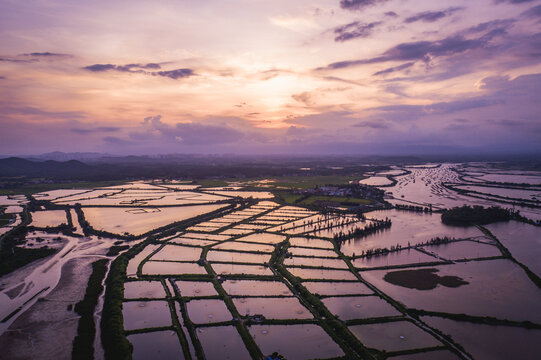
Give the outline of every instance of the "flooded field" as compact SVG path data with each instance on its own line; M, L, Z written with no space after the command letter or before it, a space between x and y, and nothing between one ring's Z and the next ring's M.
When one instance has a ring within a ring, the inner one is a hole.
M498 194L521 194L533 201L537 190L487 187L488 182L537 184L537 174L489 172L486 168L456 164L431 164L372 173L366 181L375 186L394 184L387 176L395 177L396 185L384 188L393 204L423 205L428 210L421 212L391 209L364 212L365 220L351 214L322 213L269 200L275 195L267 191L242 191L242 187L210 189L187 183L137 182L107 188L52 190L34 196L61 206L63 210L33 210L31 225L40 230L26 235L23 247L34 248L45 245L58 249L57 253L0 280L0 337L24 313L56 286L66 260L87 256L114 259L118 254L106 255L113 244L129 254L124 260L125 274L119 282L122 323L127 340L133 345L133 358L258 359L277 353L288 359L370 358L409 359L476 359L531 358L540 351L537 340L541 326L541 290L534 277L540 275L541 236L540 227L516 221L497 223L485 226L493 235L476 226L457 227L443 224L438 209L465 204L494 204L491 200L474 198L443 186L448 183L468 189L498 189ZM342 241L335 237L338 231L367 228L390 218L391 227L365 233ZM6 232L23 222L26 197L0 198L0 205L15 207L16 221ZM53 229L68 221L69 212L74 228L65 236ZM540 216L539 209L532 206L523 214ZM102 293L95 316L101 316ZM435 244L434 238L448 238L447 242ZM152 231L153 237L136 237ZM480 323L486 317L492 325Z

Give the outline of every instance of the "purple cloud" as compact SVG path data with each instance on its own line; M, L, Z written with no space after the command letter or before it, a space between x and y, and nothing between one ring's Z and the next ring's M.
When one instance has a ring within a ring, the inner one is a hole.
M359 38L364 38L370 36L374 28L383 22L374 22L366 24L356 21L351 23L338 27L334 29L334 33L337 35L334 40L336 42L344 42L352 39Z
M88 128L71 128L70 131L73 132L80 134L100 133L103 132L107 133L119 131L121 128L117 127L105 126L98 126L100 127Z
M95 64L93 65L92 65L84 67L86 70L94 72L101 72L110 70L114 70L117 68L116 65L110 64Z
M154 75L155 76L159 76L168 77L172 79L176 79L188 77L195 75L192 69L182 68L183 69L178 69L166 71L151 72L150 74Z
M372 75L375 76L387 74L406 69L414 65L416 63L412 62L408 62L398 66L388 68L377 72Z
M73 57L72 55L59 53L43 52L31 52L33 53L28 53L22 54L23 56L42 57L54 58L55 57Z
M364 8L380 4L385 2L389 0L341 0L340 5L342 9L351 10L360 10Z
M537 18L541 20L541 5L539 5L534 7L533 7L523 12L521 15L526 17L533 18Z
M96 64L84 67L83 69L93 72L99 72L114 71L132 73L138 73L155 76L167 77L173 79L178 79L188 77L195 75L194 71L191 69L185 68L169 70L155 71L146 71L149 69L161 69L161 65L157 63L152 63L142 64L134 63L132 64L119 65L109 64Z
M375 120L368 120L354 124L353 126L356 127L366 128L377 129L385 129L389 128L388 124L384 123L384 119L379 119Z
M63 119L83 119L87 117L86 113L82 112L66 111L61 111L59 112L43 110L38 108L32 107L13 107L9 106L7 107L2 107L1 110L2 114L14 115L37 116L50 118Z
M405 23L411 23L419 21L428 22L434 22L443 18L449 16L458 11L464 9L463 7L451 7L445 10L437 11L428 11L419 13L413 16L409 17L404 20Z
M316 70L331 70L366 64L381 63L391 61L416 61L420 60L426 62L430 61L431 58L454 55L481 48L485 46L496 36L506 32L502 29L497 29L477 38L469 39L461 35L454 35L440 40L430 41L419 41L399 44L387 50L381 55L377 57L366 59L342 61L332 63L322 68Z

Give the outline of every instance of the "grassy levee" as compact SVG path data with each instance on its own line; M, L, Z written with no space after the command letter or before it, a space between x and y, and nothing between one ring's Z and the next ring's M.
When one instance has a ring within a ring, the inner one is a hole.
M281 276L286 280L303 305L305 305L315 317L319 324L342 349L348 359L375 359L374 355L350 332L345 323L336 318L325 306L320 299L305 288L299 278L293 275L287 270L283 264L284 255L289 245L289 241L285 241L278 246L271 257L270 266Z
M103 290L102 282L107 270L107 266L108 260L102 259L92 263L92 273L89 278L84 298L76 304L74 309L81 317L78 324L78 332L73 342L72 355L72 359L77 360L82 359L86 359L90 360L94 358L94 342L96 330L94 320L94 311L98 301L99 296Z
M534 323L530 321L518 321L505 319L501 319L489 316L476 316L460 313L450 313L430 311L419 309L409 309L410 313L414 314L417 316L428 316L439 317L459 321L481 324L496 326L507 326L524 328L529 329L541 329L541 324Z
M129 260L145 248L147 245L156 241L156 236L149 236L146 240L136 245L119 256L112 262L110 270L105 283L106 285L105 296L101 321L100 325L101 331L101 337L106 360L130 360L132 356L133 347L126 337L126 333L123 326L122 304L124 299L124 283L126 280L126 271ZM161 229L166 230L157 235L162 238L172 235L171 233L177 230L184 229L197 223L228 212L235 209L236 203L232 205L215 211L169 225L152 231L146 234L157 234ZM85 220L81 209L76 207L76 211L78 215L81 226ZM144 260L139 266L137 272L140 278ZM147 260L151 255L144 259Z
M175 301L175 294L171 294L170 290L166 283L165 279L162 279L161 282L163 287L165 291L168 304L173 322L173 327L174 327L182 347L183 351L184 358L187 360L191 360L192 358L190 352L188 341L185 335L179 320L177 317Z
M528 267L517 260L513 256L509 250L505 247L495 235L486 228L482 226L478 225L477 227L486 235L497 243L497 246L505 257L509 259L522 268L526 273L530 280L540 288L541 288L541 279L538 275L531 271Z
M129 260L142 250L148 244L155 239L148 238L119 256L112 262L110 270L105 283L106 287L102 315L100 326L101 328L101 338L104 350L105 360L131 360L133 347L126 337L124 330L123 321L122 304L124 297L124 282L126 278L126 271Z
M235 325L250 355L254 359L263 359L263 355L261 351L250 334L244 323L240 314L237 310L232 300L216 277L217 275L209 264L205 263L204 265L208 273L214 277L212 281L216 290L235 319L239 321L235 321Z

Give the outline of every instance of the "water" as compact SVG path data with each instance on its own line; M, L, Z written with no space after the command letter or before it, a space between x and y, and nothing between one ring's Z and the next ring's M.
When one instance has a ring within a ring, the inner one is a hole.
M171 326L172 322L171 315L168 303L165 301L158 300L154 301L131 301L122 303L122 308L124 323L124 330L134 330L154 327Z
M371 318L391 316L400 316L401 313L384 300L376 296L354 296L350 297L329 297L322 300L324 304L330 312L338 316L342 320L347 320Z
M303 360L317 358L325 358L338 357L344 354L340 348L329 336L323 329L316 325L306 324L301 325L253 325L248 328L255 341L262 351L264 355L269 355L276 351L287 359Z
M356 337L367 347L388 351L397 351L430 347L439 346L443 344L423 330L412 323L405 321L397 321L399 322L381 323L349 326L349 328Z
M228 359L232 360L249 359L250 355L244 344L242 339L236 328L232 326L222 326L218 327L202 327L197 329L197 336L202 345L205 356L207 360L219 360Z
M298 299L294 297L284 298L270 298L266 297L256 298L250 297L252 298L234 298L233 303L242 316L261 314L267 319L309 319L313 318L312 314L303 306L301 304Z
M470 283L453 289L439 285L435 289L426 291L406 288L385 282L382 277L389 271L383 270L363 271L361 276L407 307L432 311L452 313L462 313L477 316L490 316L502 319L521 321L529 320L537 323L541 322L541 312L539 312L539 303L541 303L541 290L531 282L520 267L508 260L492 260L488 261L477 261L434 267L439 270L438 276L457 276Z
M150 332L130 335L126 338L133 344L133 350L132 359L137 360L157 359L164 360L180 360L184 359L182 348L177 335L175 331L159 331L157 332Z
M208 299L203 299L199 300L192 300L187 303L186 304L187 313L190 320L197 324L203 324L221 322L232 320L232 316L225 304L222 300Z

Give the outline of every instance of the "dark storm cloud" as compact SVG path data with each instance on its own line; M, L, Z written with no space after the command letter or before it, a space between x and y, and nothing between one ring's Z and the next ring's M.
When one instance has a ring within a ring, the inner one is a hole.
M337 42L342 42L357 38L364 38L370 36L374 28L382 23L379 21L366 24L358 21L354 21L354 22L335 28L334 32L336 36L334 40Z
M541 19L541 5L540 5L533 7L523 12L521 15L526 17L533 18Z
M388 68L377 72L372 75L375 76L387 74L406 69L414 65L414 62L410 62L397 66Z
M461 35L454 35L440 40L432 41L419 41L399 44L389 49L379 56L373 58L335 62L316 70L329 70L345 68L358 65L380 63L391 61L417 61L419 60L427 62L432 58L436 57L449 56L481 48L487 45L490 40L494 37L505 32L503 29L496 29L480 37L472 39L468 39Z
M461 7L451 7L445 10L437 11L430 11L422 12L407 18L403 21L406 23L411 23L419 21L428 22L434 22L443 18L451 15L460 10L465 9Z
M100 133L104 132L105 133L115 132L120 130L121 128L117 127L105 126L99 126L101 127L85 128L71 128L70 131L73 132L80 134Z
M119 65L109 64L96 64L84 67L83 69L93 72L99 72L114 71L132 73L137 73L155 76L159 76L174 79L178 79L196 75L192 69L184 68L170 70L154 71L146 71L149 70L154 70L161 69L161 65L157 63L152 63L142 64L134 63L132 64Z
M385 2L389 0L341 0L340 3L341 8L344 9L353 11L354 10L360 10L364 8L374 6Z

